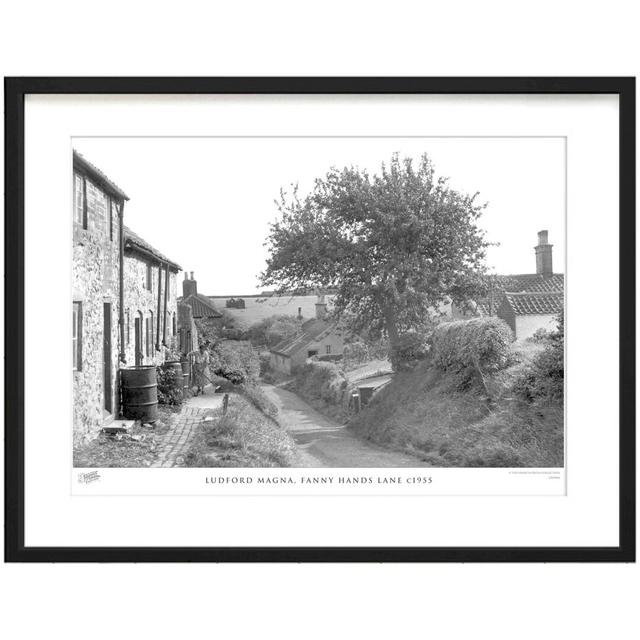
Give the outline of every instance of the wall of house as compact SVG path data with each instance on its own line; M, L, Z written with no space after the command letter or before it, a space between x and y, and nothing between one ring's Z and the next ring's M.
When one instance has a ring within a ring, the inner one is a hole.
M74 218L73 235L72 292L73 301L81 303L82 314L81 335L81 368L73 372L74 442L78 443L94 435L118 410L118 322L119 304L118 291L119 269L119 224L116 207L109 207L109 197L87 178L86 182L87 204L87 229ZM112 408L112 414L106 414L103 375L105 302L111 304L111 356L109 364L112 384L110 389Z
M501 304L498 310L497 315L500 319L504 320L514 333L516 333L516 317L515 313L509 304L507 303L505 298Z
M291 370L304 365L309 356L309 351L317 351L317 356L330 355L342 355L344 348L342 333L341 329L336 329L320 339L310 342L304 348L293 354L290 359L290 363ZM330 353L327 355L327 347L330 347Z
M126 366L135 366L135 317L141 318L141 343L143 356L142 365L162 364L165 360L165 350L162 346L163 338L163 323L165 279L165 271L163 266L161 280L161 313L158 317L159 265L132 250L125 250L124 263L124 296L125 348ZM178 343L177 328L178 319L177 298L177 273L169 271L169 284L167 304L166 335L166 345L169 350L177 352ZM147 351L146 322L148 318L152 319L152 330L151 343ZM147 289L147 267L150 263L152 280L151 289ZM156 349L158 318L160 318L160 350ZM174 317L176 330L174 334Z
M522 315L516 316L515 323L515 335L517 341L525 340L533 335L539 329L544 329L548 331L553 331L557 329L557 316L553 314L546 315L544 314L530 315Z
M178 333L178 343L177 347L180 352L185 354L190 351L197 349L199 342L198 331L193 316L191 307L187 304L178 301L177 309L178 313L177 323Z
M291 373L291 358L283 355L271 352L270 355L270 364L273 369L282 373L289 374Z

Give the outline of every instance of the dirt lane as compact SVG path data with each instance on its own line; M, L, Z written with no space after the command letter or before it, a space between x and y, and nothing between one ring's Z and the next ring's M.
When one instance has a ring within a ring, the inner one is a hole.
M410 467L423 467L428 465L416 457L384 449L360 439L347 427L338 424L317 411L294 393L272 385L263 384L262 388L270 399L275 403L279 411L278 421L289 430L298 446L301 460L299 466L306 467Z

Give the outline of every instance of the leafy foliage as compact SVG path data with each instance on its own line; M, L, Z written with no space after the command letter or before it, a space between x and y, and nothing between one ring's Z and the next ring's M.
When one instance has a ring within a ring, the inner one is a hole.
M273 315L254 324L247 330L244 337L248 339L256 346L263 346L272 347L286 339L292 338L298 335L302 332L301 321L293 315Z
M330 404L339 405L345 402L348 389L348 382L346 376L338 366L332 362L314 361L309 361L298 370L294 382L295 390L306 399L323 401Z
M531 364L514 386L515 391L524 399L529 402L551 402L562 399L564 394L564 313L562 309L557 317L558 327L556 331L547 333L545 340L546 346L543 351L536 356Z
M184 399L183 390L183 378L181 373L179 374L175 369L168 367L157 367L157 386L158 400L159 404L176 405L182 404Z
M258 378L260 371L259 356L249 343L244 341L227 340L218 342L208 347L211 360L210 370L215 374L228 380L236 385L255 382Z
M409 331L400 335L398 341L393 347L390 354L392 366L395 371L406 371L411 369L416 366L419 362L429 357L431 332L421 331Z
M351 314L354 329L384 327L392 345L397 342L400 332L419 327L444 301L470 298L479 287L487 244L477 222L485 206L476 203L476 195L470 196L449 188L446 178L437 178L431 161L425 153L415 167L411 158L400 159L396 153L387 166L383 164L379 174L374 175L354 167L331 169L325 177L316 181L314 189L306 196L300 197L296 188L292 194L281 193L278 205L280 217L271 227L267 242L270 253L266 269L261 276L263 285L276 285L280 290L308 288L322 284L336 287L335 315Z

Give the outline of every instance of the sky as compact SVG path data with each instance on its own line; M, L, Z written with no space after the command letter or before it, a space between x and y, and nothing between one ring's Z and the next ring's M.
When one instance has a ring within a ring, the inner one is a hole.
M492 244L487 253L488 270L500 274L535 273L534 249L538 230L547 229L553 248L553 272L564 273L565 247L565 147L563 138L334 138L330 137L314 138L112 138L73 138L72 145L130 196L125 208L125 224L187 271L193 271L200 292L209 295L249 295L261 292L258 275L264 269L267 251L264 245L271 223L278 215L275 203L281 188L288 190L297 182L302 195L310 190L316 178L324 176L331 167L357 166L375 173L394 152L417 159L426 151L433 160L437 174L449 177L451 187L472 194L479 191L478 201L489 203L479 222Z

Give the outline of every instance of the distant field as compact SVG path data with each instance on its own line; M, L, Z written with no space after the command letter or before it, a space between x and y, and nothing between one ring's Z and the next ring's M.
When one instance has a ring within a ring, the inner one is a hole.
M293 297L289 296L275 297L235 296L236 298L241 297L245 302L246 309L226 308L226 303L231 297L208 296L209 298L219 310L225 309L236 318L241 327L245 328L267 317L275 315L297 315L300 307L303 318L308 319L315 317L315 304L318 298L314 295ZM326 297L329 307L331 307L331 296Z

